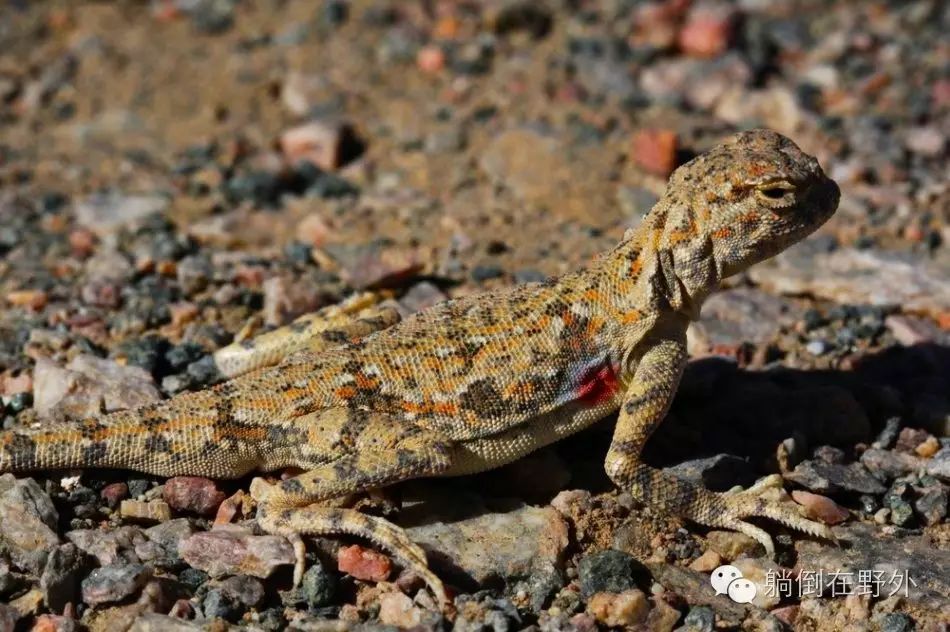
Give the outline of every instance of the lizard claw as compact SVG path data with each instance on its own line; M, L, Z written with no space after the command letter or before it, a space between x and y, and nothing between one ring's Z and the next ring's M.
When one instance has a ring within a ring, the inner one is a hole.
M731 491L720 495L726 507L723 514L716 522L716 526L732 529L748 535L763 545L768 556L774 559L775 555L774 543L770 535L762 529L740 519L748 517L765 517L807 534L837 542L836 538L828 526L804 517L797 505L781 502L781 496L785 493L782 489L782 478L778 475L771 475L758 481L748 489L741 491Z

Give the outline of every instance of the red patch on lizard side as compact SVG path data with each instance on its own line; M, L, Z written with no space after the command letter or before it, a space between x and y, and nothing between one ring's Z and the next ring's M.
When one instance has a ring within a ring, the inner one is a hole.
M619 389L619 380L610 363L590 368L584 374L576 391L577 399L590 406L594 406L604 403L614 396Z

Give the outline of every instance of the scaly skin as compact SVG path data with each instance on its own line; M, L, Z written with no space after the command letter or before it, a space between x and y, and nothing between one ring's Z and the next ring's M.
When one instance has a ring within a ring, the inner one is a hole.
M379 331L397 319L391 311L373 309L363 296L250 342L220 350L216 356L224 373L251 372L204 391L184 394L150 406L57 426L0 433L0 472L83 467L119 467L168 476L185 474L225 478L295 465L308 471L272 486L256 478L251 490L258 503L258 521L266 531L286 535L348 533L373 539L422 576L446 607L450 607L439 579L428 570L425 554L397 527L381 519L325 505L336 498L416 477L461 475L497 467L580 430L616 410L620 415L604 467L613 481L641 501L705 525L746 532L774 552L770 535L741 518L762 515L808 533L830 537L830 531L784 505L766 503L759 495L766 483L733 495L713 493L646 465L639 457L646 441L666 414L686 362L685 328L722 279L773 255L811 233L835 212L839 195L837 185L823 174L816 160L773 131L758 130L740 134L675 171L665 195L640 225L587 269L545 282L448 301ZM280 365L258 368L284 357Z

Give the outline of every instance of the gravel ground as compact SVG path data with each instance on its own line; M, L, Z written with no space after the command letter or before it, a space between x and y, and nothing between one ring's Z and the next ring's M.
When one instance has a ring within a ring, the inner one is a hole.
M610 485L602 469L610 422L496 472L455 480L414 482L360 502L367 511L390 517L436 555L432 565L457 593L457 620L442 619L418 581L362 542L310 539L305 582L292 588L288 541L256 532L247 482L98 471L0 477L0 630L342 629L589 630L614 626L650 630L946 630L950 622L950 245L950 194L947 169L950 99L950 4L939 2L701 1L470 1L127 0L114 2L9 2L0 6L0 412L5 428L135 406L215 382L208 354L224 345L365 289L384 293L407 314L446 298L571 271L614 244L655 202L673 168L738 129L765 125L791 136L841 184L838 214L806 243L742 276L709 302L689 338L693 358L670 416L649 446L647 460L720 491L778 473L792 499L835 528L839 546L772 527L780 554L772 562L744 535L693 528L646 512ZM751 605L714 595L708 574L731 563L759 588ZM777 576L793 578L785 595L770 595L766 585ZM864 570L882 583L864 592L855 584Z

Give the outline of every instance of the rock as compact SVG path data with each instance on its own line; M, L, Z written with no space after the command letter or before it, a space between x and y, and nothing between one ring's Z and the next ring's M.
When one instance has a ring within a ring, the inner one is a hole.
M299 591L302 598L309 608L316 609L327 606L333 603L337 593L338 581L336 576L328 571L322 564L316 563L308 569L304 574Z
M722 627L733 627L738 628L747 615L750 606L736 603L724 595L717 596L711 587L709 574L696 572L679 566L663 563L648 563L647 565L654 580L668 591L681 596L686 602L695 606L709 606L714 612Z
M660 129L641 129L635 133L632 141L631 156L635 163L649 173L666 178L670 175L677 165L677 135L675 131Z
M642 575L643 567L636 559L625 553L615 550L606 550L583 557L577 565L577 571L582 595L587 597L600 592L619 593L636 587L635 576Z
M90 558L74 544L68 543L53 548L50 552L40 579L40 587L43 592L45 605L53 611L62 612L68 603L78 603L80 583L89 566Z
M100 497L105 501L107 506L111 509L117 507L122 500L128 497L129 491L127 483L123 482L117 482L108 485L101 490Z
M356 545L342 547L338 550L337 557L339 570L361 580L377 582L386 581L391 573L392 565L390 558L382 553Z
M122 409L136 408L161 400L160 394L149 372L135 366L123 366L113 361L86 354L81 354L74 357L63 370L44 357L37 361L34 377L34 405L40 415L45 416L63 415L73 418L81 418Z
M444 301L448 298L436 285L427 281L423 281L413 285L403 296L399 301L400 311L405 316L430 307Z
M259 579L246 575L236 575L223 580L220 585L220 590L248 608L256 608L263 602L265 595L265 588L263 584Z
M30 632L78 632L80 629L76 620L72 617L45 614L38 616ZM0 625L0 630L3 630L2 625Z
M743 557L751 557L757 555L762 549L761 545L755 540L747 535L731 531L710 531L706 537L708 547L720 555L726 561L731 561Z
M412 600L404 594L399 592L392 592L381 595L379 599L379 619L382 624L394 626L405 629L417 626L422 622L423 612L413 604Z
M93 606L105 603L111 603L120 601L135 594L142 589L151 577L151 571L146 567L140 564L117 564L94 569L81 583L82 598L85 603Z
M382 249L374 247L346 248L334 248L331 253L341 266L340 275L348 284L360 289L377 289L403 286L424 268L424 264L419 257L419 253L413 250L386 247Z
M97 194L77 202L74 208L74 213L78 224L89 229L101 238L115 233L122 228L133 228L142 224L151 215L164 212L168 206L168 199L162 196L152 195L125 195L114 192L103 194Z
M695 355L704 355L722 348L728 349L737 347L743 343L764 344L772 341L784 326L789 326L801 318L804 310L795 304L753 288L734 288L715 293L704 304L701 319L690 326L688 341L691 353Z
M782 596L777 590L769 590L769 576L778 577L785 575L790 575L791 571L782 568L767 558L741 558L733 560L732 564L738 568L744 578L754 583L756 587L756 594L751 604L758 607L768 609L777 606Z
M357 137L353 128L347 124L338 121L316 120L284 131L280 138L280 148L289 162L294 163L304 160L325 171L332 171L350 162L363 153L365 144Z
M0 603L0 629L4 632L11 632L15 629L15 625L20 616L16 610L8 604Z
M127 632L199 632L207 627L198 622L192 622L178 617L155 613L143 613L137 617Z
M935 157L940 155L946 151L947 147L947 138L944 132L934 125L930 126L912 127L906 129L904 133L904 142L907 148L913 152L928 157Z
M49 549L59 544L59 539L55 530L58 524L59 516L50 498L32 478L18 480L11 474L2 474L0 478L0 543L7 551L12 562L20 568L26 569L39 576L45 563L46 553Z
M882 494L885 490L885 486L877 479L860 463L853 463L846 465L835 464L818 461L804 461L796 466L794 471L784 474L785 478L805 487L814 492L825 494L844 491L868 494Z
M881 570L884 583L881 588L884 598L897 588L903 606L916 612L946 612L946 595L950 593L950 578L945 571L950 565L950 551L933 546L928 536L904 532L890 533L872 524L855 522L834 528L836 537L847 545L839 547L828 546L824 542L802 539L795 542L798 558L797 567L815 572L822 571L827 577L831 573L857 573L862 569ZM913 583L903 581L907 577L911 578Z
M715 628L715 614L711 607L705 606L693 606L689 611L683 621L683 632L713 632Z
M653 608L651 609L646 622L646 629L657 632L672 632L680 618L681 614L679 610L671 605L660 595L655 598Z
M699 557L689 564L689 568L696 571L710 573L722 563L722 558L718 553L712 550L707 550Z
M478 498L471 495L456 494L442 499L441 503L432 503L430 507L404 508L402 515L407 523L420 525L407 528L408 537L434 553L434 564L445 566L458 575L461 582L478 584L513 577L520 579L538 574L547 574L560 567L562 554L569 543L567 525L555 509L548 507L531 507L512 502L493 505L493 511L488 510ZM439 507L439 514L432 515L432 507Z
M278 566L295 563L295 558L292 546L285 538L271 535L255 536L241 528L229 527L220 527L208 532L200 532L182 541L179 547L180 556L190 565L215 577L234 574L245 574L266 579Z
M163 522L171 519L171 509L168 504L163 501L155 500L145 502L133 500L123 500L120 505L120 514L124 519L135 520L145 522Z
M436 74L442 71L445 66L445 54L441 47L437 45L429 45L419 49L416 56L416 66L423 72L430 74Z
M909 255L902 256L877 251L842 248L829 252L817 251L813 241L811 247L798 247L784 252L771 261L750 268L749 277L767 291L784 294L799 295L806 294L844 304L899 305L906 312L920 312L935 317L950 310L950 280L938 263Z
M551 197L552 189L556 192L558 188L557 181L569 178L570 168L566 159L564 148L558 139L529 129L510 129L497 134L480 156L479 165L483 172L493 181L504 184L525 202L540 202Z
M99 564L103 566L126 563L137 563L141 561L136 552L136 548L147 541L141 529L133 526L122 526L117 528L108 530L90 529L83 529L70 531L65 534L66 538L84 552L96 558Z
M166 521L145 530L144 535L151 541L159 545L164 550L166 555L172 559L179 559L179 546L181 542L195 533L195 527L186 518L179 518Z
M900 344L907 346L922 344L930 342L935 342L946 345L950 339L950 334L941 330L932 321L903 314L891 314L885 318L885 324Z
M913 503L914 509L923 520L926 525L930 526L940 524L947 517L948 507L948 488L935 480L924 476L914 488L916 498Z
M861 462L871 474L881 479L891 479L915 471L920 468L924 467L924 460L914 455L888 450L873 448L869 448L860 457Z
M16 290L7 292L5 296L7 302L12 305L18 307L25 307L37 311L41 310L48 302L48 295L44 290L36 289L26 289L22 290Z
M217 589L211 589L206 592L202 601L201 609L205 617L210 619L214 619L218 618L234 622L244 613L245 607L237 599L221 590Z
M901 423L900 417L891 417L886 420L884 428L880 432L875 440L872 444L872 447L878 449L887 449L893 446L899 434Z
M632 626L642 623L648 615L650 608L646 595L638 589L631 589L620 593L600 592L594 594L589 598L587 608L597 621L609 627Z
M850 516L849 512L838 505L834 501L827 497L798 490L794 490L791 494L792 498L805 508L806 514L809 518L818 520L827 524L834 525L847 520Z
M178 511L187 511L206 516L213 516L226 497L225 493L219 490L215 482L207 478L187 476L180 476L169 479L164 485L162 497L171 508Z
M663 469L679 478L696 483L714 491L725 491L737 485L747 487L756 481L756 474L747 460L729 454L720 454L710 457L688 461Z
M906 427L901 429L898 435L897 442L894 449L900 452L911 453L917 453L917 447L932 436L924 430Z

